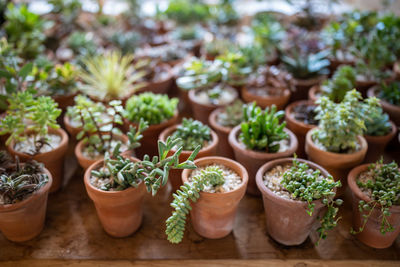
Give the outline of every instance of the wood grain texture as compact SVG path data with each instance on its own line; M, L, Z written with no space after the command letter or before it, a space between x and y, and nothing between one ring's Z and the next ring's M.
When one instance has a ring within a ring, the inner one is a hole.
M351 225L351 211L348 191L345 197L345 203L341 211L342 218L338 227L329 233L327 240L323 240L318 247L313 246L317 236L315 231L306 242L297 247L286 247L278 244L266 235L264 213L261 198L245 196L240 205L233 232L227 237L217 240L204 239L195 233L189 221L182 244L172 245L166 240L165 229L165 219L170 216L171 210L169 204L172 198L170 188L163 189L157 197L146 196L144 218L141 228L130 237L119 239L108 236L103 230L97 217L93 203L88 197L84 187L82 170L78 168L73 153L71 144L66 163L66 177L63 188L58 192L50 195L49 200L46 224L42 233L34 240L20 244L9 242L0 234L0 261L14 261L27 260L20 262L5 262L5 266L44 266L54 262L54 266L81 263L88 266L97 266L97 262L78 260L101 260L100 265L110 265L102 261L127 260L127 262L117 262L122 266L136 260L156 260L225 259L229 261L221 262L209 262L216 265L241 266L348 266L344 260L355 260L359 261L376 260L371 266L396 265L385 260L400 261L400 237L389 249L379 250L370 248L357 241L349 232ZM152 261L144 263L148 266L165 264L176 265L178 261ZM395 158L400 160L400 150L389 152L387 159ZM184 261L185 266L196 266L204 261ZM233 259L267 259L270 261L230 261ZM340 260L334 263L312 260ZM364 263L358 262L352 266L365 266ZM74 260L72 261L47 261L58 260Z

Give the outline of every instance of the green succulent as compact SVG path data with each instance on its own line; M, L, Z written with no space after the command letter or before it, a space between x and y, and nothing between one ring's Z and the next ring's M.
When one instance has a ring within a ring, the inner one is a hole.
M209 7L201 1L193 0L170 0L167 8L162 14L159 10L159 16L164 15L168 18L175 21L179 24L185 25L198 22L204 21L210 18L210 14Z
M400 106L400 82L396 81L385 84L387 83L382 83L381 86L381 90L379 94L379 97L383 99L393 105Z
M350 66L340 66L336 71L331 79L324 83L324 84L321 88L321 92L323 96L327 96L331 100L337 103L341 102L347 92L355 88L356 82L356 71Z
M269 153L274 153L279 151L280 147L279 141L287 139L290 136L283 130L287 122L280 123L280 121L284 115L284 111L276 111L276 106L274 105L270 108L268 107L264 110L257 106L255 102L254 102L243 107L243 121L241 124L241 130L239 138L245 145L248 149L260 151L265 151Z
M77 0L49 0L48 3L52 5L52 12L60 15L60 20L63 24L65 26L71 26L71 24L75 23L79 15L82 11L82 5L81 1Z
M235 100L233 103L225 107L224 111L221 112L217 114L217 120L218 124L219 124L226 127L234 127L240 124L243 120L243 107L244 103L240 100Z
M291 73L295 78L300 79L309 79L317 77L321 75L325 75L329 73L328 66L330 65L330 61L327 59L329 52L325 50L314 54L310 54L298 53L295 49L287 52L281 59L287 71Z
M45 83L45 90L52 95L70 95L75 93L78 89L78 72L75 66L67 62L67 63L54 66L49 72Z
M141 118L146 121L151 125L159 124L171 118L176 114L177 110L177 105L179 101L177 98L170 98L166 95L159 94L155 94L150 92L146 92L138 95L135 95L128 99L126 103L124 116L131 122L139 122Z
M205 144L205 142L209 142L212 138L211 134L211 130L208 126L203 124L199 121L191 119L183 118L182 122L177 128L171 135L172 139L181 139L179 145L183 147L183 150L188 151L193 151L196 147L200 146L202 148Z
M364 111L368 116L365 121L365 128L366 126L365 134L371 136L383 136L388 134L391 132L392 126L390 122L388 114L384 113L381 107L375 107L369 110L365 110L366 109L371 107L369 105L365 105Z
M94 41L94 37L92 33L88 32L88 33L78 31L74 31L71 35L69 35L67 40L66 42L68 46L73 52L75 55L84 57L88 56L92 56L96 55L97 47Z

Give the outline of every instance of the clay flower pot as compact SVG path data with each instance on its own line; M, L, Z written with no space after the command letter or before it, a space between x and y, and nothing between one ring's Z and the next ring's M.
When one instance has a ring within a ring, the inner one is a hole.
M151 125L143 132L143 136L141 140L140 139L141 146L138 148L136 150L137 157L142 158L146 154L153 156L158 155L158 145L157 141L160 134L163 130L177 123L178 117L178 113L176 112L173 117L169 119L158 124ZM131 125L132 126L138 128L139 125L137 123L131 122L124 118L124 123L123 127L125 132L128 132Z
M389 114L391 120L398 126L400 126L400 106L397 106L392 104L388 102L383 99L380 99L380 101L382 108L385 112ZM373 96L378 97L378 95L379 87L375 86L368 90L367 94L369 97Z
M52 179L52 184L50 189L50 193L57 191L61 187L63 179L64 173L64 160L68 147L68 143L69 139L67 134L64 130L60 129L54 129L50 128L48 132L49 134L53 134L61 136L61 141L59 145L51 151L43 153L38 154L33 156L28 154L22 153L14 149L15 143L11 142L7 149L13 157L18 156L20 161L23 162L30 160L34 160L43 163L48 171L51 173Z
M391 214L388 218L389 223L393 225L395 231L381 234L380 230L382 215L379 207L375 207L365 226L364 230L356 235L357 239L369 246L375 248L386 248L392 245L400 233L400 206L393 206L388 210ZM364 217L362 216L368 212L361 213L358 207L360 199L368 203L372 200L361 191L357 185L356 181L360 173L367 171L369 164L364 164L352 169L348 176L348 184L352 192L353 222L353 229L358 230L363 225Z
M146 190L144 183L142 181L137 188L131 187L121 191L104 191L95 187L90 183L91 171L99 168L104 164L104 160L99 160L90 166L86 171L84 177L84 182L87 193L94 203L96 208L97 214L104 229L108 234L114 237L126 237L134 233L141 225L143 214L142 204ZM133 161L138 161L137 159L129 158Z
M353 167L358 165L363 162L368 149L368 145L364 137L360 136L358 138L359 144L361 145L359 150L355 152L351 153L336 153L322 150L316 145L312 139L312 135L315 129L309 131L306 136L306 141L305 150L307 154L310 161L314 162L319 165L326 169L333 177L335 181L340 180L342 185L337 191L337 196L341 196L345 192L347 180L346 179L348 173Z
M229 158L233 158L234 156L233 150L228 141L228 137L230 132L233 128L223 126L218 123L217 120L217 115L222 112L224 108L218 108L211 113L209 117L209 124L216 133L218 136L219 142L217 148L217 155Z
M96 162L103 159L104 157L104 155L100 155L99 157L93 159L89 158L87 158L83 153L83 149L86 147L82 139L81 141L79 141L75 148L75 155L77 159L80 166L85 170L87 169ZM124 144L127 144L129 140L129 138L125 135L121 135L119 136L115 136L116 138Z
M394 63L393 68L393 72L395 73L395 77L398 79L400 79L400 61L398 61Z
M264 109L273 105L275 105L279 111L280 110L283 109L288 102L290 98L291 93L289 89L284 90L282 95L266 96L261 96L251 93L246 86L241 89L241 93L243 100L247 103L253 102L255 101L257 105Z
M63 120L65 128L70 135L73 140L75 140L78 133L83 129L80 127L76 127L72 126L70 119L67 115L64 115Z
M256 182L259 190L261 191L263 200L267 230L268 234L276 241L287 246L300 245L306 240L310 233L312 227L317 220L320 212L324 206L320 200L312 201L315 205L313 214L310 217L307 212L308 204L306 201L301 201L283 198L272 191L264 185L264 174L276 166L294 162L294 158L283 158L268 162L259 169L256 175ZM330 175L325 169L309 161L302 159L296 159L300 162L305 163L315 170L318 169L324 177L326 177Z
M167 72L167 76L161 80L157 81L148 82L147 85L140 89L136 91L136 95L145 92L151 92L157 94L165 94L168 92L172 85L173 81L173 75L171 67L167 64L163 63L159 65L163 67L163 72Z
M255 179L257 171L261 166L267 162L275 159L289 157L293 155L297 149L298 143L296 136L289 130L285 128L285 132L289 134L289 146L287 150L282 152L272 153L263 152L250 150L246 148L244 144L238 140L241 129L241 125L237 125L239 126L234 127L230 133L228 139L229 143L233 149L236 160L240 163L247 169L249 176L249 181L247 189L247 193L252 195L259 196L260 192L257 187Z
M308 99L312 101L312 102L316 102L317 101L319 97L318 95L320 92L320 85L316 85L312 87L311 87L308 93Z
M198 234L206 238L213 239L223 238L229 234L233 229L235 219L239 203L245 194L248 179L248 175L246 169L238 163L229 159L221 157L204 157L195 161L196 166L200 167L215 164L219 164L227 167L236 172L241 177L242 181L241 185L234 190L222 193L218 193L200 192L200 197L197 202L191 202L192 209L190 213L191 217L191 221L194 229ZM182 174L182 183L188 182L188 178L193 170L185 169Z
M197 154L196 159L209 156L215 156L217 152L217 148L219 141L218 135L213 131L211 131L212 140L207 146L202 148ZM179 189L182 184L182 179L181 181L182 173L182 169L171 169L169 173L169 179L168 179L172 186L174 192ZM160 135L158 139L166 142L167 138L175 131L178 125L174 125L165 129ZM189 157L193 151L187 151L183 150L178 158L180 162L186 161ZM173 147L168 154L168 157L172 155L177 151Z
M387 145L392 139L395 135L397 131L396 125L392 122L390 122L391 124L391 130L387 135L383 136L375 136L363 135L366 140L368 144L368 149L365 158L364 162L375 162L380 159L380 158L383 154Z
M315 105L313 101L307 100L300 100L302 101L298 101L294 102L286 107L285 112L285 120L287 124L286 127L290 130L296 135L298 142L298 147L296 151L297 156L301 158L305 158L306 157L305 150L305 138L308 131L316 127L316 125L306 124L300 121L296 120L293 114L293 111L296 106L303 105L311 105L309 106Z
M323 83L321 82L327 78L323 75L318 77L304 80L300 79L293 79L295 86L295 90L291 95L290 102L293 102L299 100L306 100L308 96L308 92L310 88L314 86Z
M45 168L44 171L48 177L48 182L38 190L34 192L27 198L19 202L14 204L0 205L0 230L8 240L16 242L22 242L30 240L39 235L43 228L46 214L48 194L50 189L52 186L52 174Z
M64 95L56 95L51 97L55 100L54 101L58 103L58 107L64 111L68 108L66 107L73 106L74 104L74 99L77 94L78 93L72 93L74 94Z
M200 121L204 124L208 124L209 123L208 119L212 111L213 111L218 108L231 104L237 97L237 92L236 90L232 88L231 92L236 95L235 96L232 101L232 102L221 105L207 104L201 103L198 101L198 97L196 95L197 90L191 90L188 92L188 96L191 107L193 111L193 115L195 119Z

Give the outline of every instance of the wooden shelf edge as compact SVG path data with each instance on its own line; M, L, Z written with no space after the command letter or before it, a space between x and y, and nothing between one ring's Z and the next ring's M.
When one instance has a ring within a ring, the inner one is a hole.
M365 261L361 260L344 260L340 261L322 260L242 260L238 259L222 260L142 260L138 261L120 260L116 261L100 260L49 260L34 259L30 260L10 261L0 262L0 266L5 267L12 267L16 266L23 267L27 266L32 267L43 267L50 266L54 267L63 266L104 267L112 266L116 267L125 266L151 266L155 267L162 266L175 266L179 265L188 267L197 266L232 266L240 267L244 266L249 267L259 267L263 266L274 267L315 267L320 266L327 267L331 266L340 267L346 267L350 266L355 267L367 266L374 267L386 266L391 267L399 266L400 262L398 261L387 261L369 260Z

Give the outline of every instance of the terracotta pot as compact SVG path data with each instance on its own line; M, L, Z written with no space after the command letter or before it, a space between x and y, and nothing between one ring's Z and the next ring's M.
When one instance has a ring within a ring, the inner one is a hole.
M266 172L278 165L281 165L293 162L294 158L283 158L268 162L259 169L256 175L256 181L258 188L262 193L267 230L268 234L276 241L287 246L300 245L306 240L310 233L312 227L317 220L320 212L324 206L320 200L312 201L315 205L313 214L310 217L306 211L308 208L308 203L305 201L301 201L282 198L265 186L263 177ZM309 161L302 159L296 159L300 162L305 163L315 170L318 169L324 177L326 177L330 175L325 169Z
M390 122L392 127L391 128L391 132L384 136L375 136L363 135L366 140L368 144L368 149L365 158L364 162L375 162L380 159L384 152L387 145L392 139L395 135L397 131L396 125L392 122Z
M389 223L392 224L395 230L392 232L388 232L383 235L380 231L381 221L381 214L380 207L375 207L368 220L363 231L355 236L365 244L374 248L385 248L389 247L393 244L400 232L400 206L393 206L388 210L391 214L388 218ZM352 192L353 220L353 229L357 231L363 224L364 218L362 216L370 212L360 212L358 207L360 199L370 203L371 199L363 193L357 185L356 181L360 173L367 171L369 164L364 164L352 169L348 176L348 183Z
M93 159L85 157L83 153L83 149L85 148L85 145L82 139L81 141L79 141L75 148L75 155L77 159L80 166L85 170L87 169L96 162L103 159L105 155L101 155L97 158ZM122 143L127 144L129 140L129 139L126 135L123 135L119 136L114 136L117 137L119 141L122 141Z
M241 90L241 93L243 100L247 103L256 101L257 105L264 109L273 105L275 105L279 111L280 110L283 109L288 102L290 98L291 93L289 89L284 90L282 95L276 96L261 96L253 94L249 91L247 87L243 87Z
M382 108L385 112L389 114L391 120L398 126L400 126L400 106L397 106L390 103L382 99L380 99L380 101ZM367 94L369 97L373 96L378 97L379 86L374 86L368 90Z
M197 159L209 156L216 156L217 148L219 141L217 134L211 130L212 140L207 146L202 148L197 155L196 158ZM182 169L171 169L169 173L169 179L168 179L172 186L174 193L182 184L181 178L182 176ZM178 125L173 126L169 127L162 131L158 139L165 142L170 135L175 131ZM179 157L179 161L182 162L188 159L192 152L193 151L187 151L183 150ZM167 156L173 155L176 151L176 149L171 149Z
M159 124L153 125L149 125L148 129L145 130L142 135L143 135L142 139L140 140L141 146L138 148L136 150L137 157L142 158L146 154L152 157L153 156L158 155L158 145L157 141L160 134L163 130L177 123L178 117L178 112L173 117ZM124 118L124 131L127 132L129 131L129 127L132 126L137 128L138 124L133 122L129 122L128 120Z
M78 134L82 129L82 127L78 127L78 128L71 125L70 118L66 115L64 115L63 119L64 125L68 133L70 134L71 138L75 140Z
M285 112L285 120L287 124L286 127L290 130L296 135L298 142L298 147L296 151L297 156L301 158L305 158L306 157L305 148L305 138L308 131L316 127L316 125L314 125L306 124L300 121L296 120L293 114L293 109L297 106L301 105L306 104L306 105L315 106L314 102L310 100L300 100L302 101L298 101L294 102L286 107Z
M146 189L143 182L140 183L137 188L131 187L121 191L104 191L95 187L90 183L91 171L97 169L104 164L103 160L100 160L91 165L86 171L84 177L85 188L89 196L92 200L94 202L99 219L105 231L110 235L114 237L126 237L134 233L140 226L142 221L143 213L142 205ZM134 158L129 158L133 161L139 161Z
M191 221L194 229L198 234L206 238L213 239L223 238L229 234L233 229L235 219L239 203L245 194L248 179L248 175L246 169L238 163L229 159L221 157L206 157L195 160L196 166L200 167L215 164L219 164L227 167L236 172L242 178L242 184L235 190L223 193L216 193L200 192L200 197L197 202L191 202L192 209L190 213L191 217ZM193 170L185 169L182 174L182 183L188 182L188 178Z
M211 112L218 108L231 104L237 97L237 91L232 88L232 93L236 93L236 96L234 97L232 102L221 105L205 104L198 102L198 99L196 95L196 90L191 90L188 92L188 96L190 104L192 108L194 117L195 119L200 121L204 124L208 124L209 123L208 119Z
M326 78L326 76L320 76L315 78L303 80L299 79L293 79L295 86L295 91L291 93L290 102L293 102L299 100L306 100L308 96L308 93L309 89L315 85L321 84Z
M364 98L367 94L367 90L372 87L376 85L378 83L375 81L363 81L357 80L356 83L356 89L361 93Z
M311 87L308 93L308 99L312 101L312 102L316 102L317 101L319 97L318 98L317 94L320 93L320 85L316 85L312 87Z
M30 240L39 235L43 228L46 214L48 194L52 184L52 174L46 169L44 171L48 176L48 183L43 186L28 197L20 202L14 204L0 205L0 230L8 240L16 242L22 242Z
M400 79L400 61L398 61L394 63L393 67L393 71L395 74L396 79Z
M68 108L66 107L73 106L74 104L74 97L78 94L76 93L72 93L74 94L66 95L56 95L51 97L55 100L54 101L58 103L58 107L64 111Z
M51 173L52 179L52 184L50 189L50 193L57 191L61 186L63 181L64 171L64 161L65 157L68 147L68 143L69 139L67 134L64 130L60 129L55 129L49 128L49 134L53 134L61 136L61 141L59 145L54 149L48 152L42 153L32 156L15 150L14 147L15 143L11 142L6 148L13 157L18 156L21 162L25 162L32 159L36 161L40 162L44 164L47 170Z
M163 69L169 74L163 80L157 81L148 82L146 86L142 88L141 88L135 93L138 94L145 92L151 92L157 94L167 94L172 85L173 81L173 75L171 67L168 64L162 63Z
M368 145L364 137L360 136L358 138L359 143L361 144L361 148L357 151L353 153L337 153L325 151L316 146L312 139L312 135L315 129L309 131L306 136L306 141L305 150L308 156L308 159L320 165L328 171L333 177L335 181L340 180L342 185L337 191L337 196L340 196L344 194L346 187L347 180L346 179L348 173L353 167L358 165L364 160L368 147Z
M250 150L246 148L244 144L238 140L239 134L241 130L241 126L239 125L234 127L230 133L228 139L229 143L233 149L236 160L244 166L247 170L249 174L249 183L247 189L247 193L252 195L259 196L260 192L257 187L255 179L258 169L264 164L269 161L280 158L288 157L293 155L297 149L298 143L296 136L289 130L285 128L285 132L289 134L289 147L285 152L269 153L263 152Z
M225 108L218 108L211 113L209 117L209 124L216 133L218 136L219 142L217 148L217 155L229 158L233 158L234 156L233 150L228 141L229 132L233 129L229 127L221 126L217 121L217 115L222 112Z

